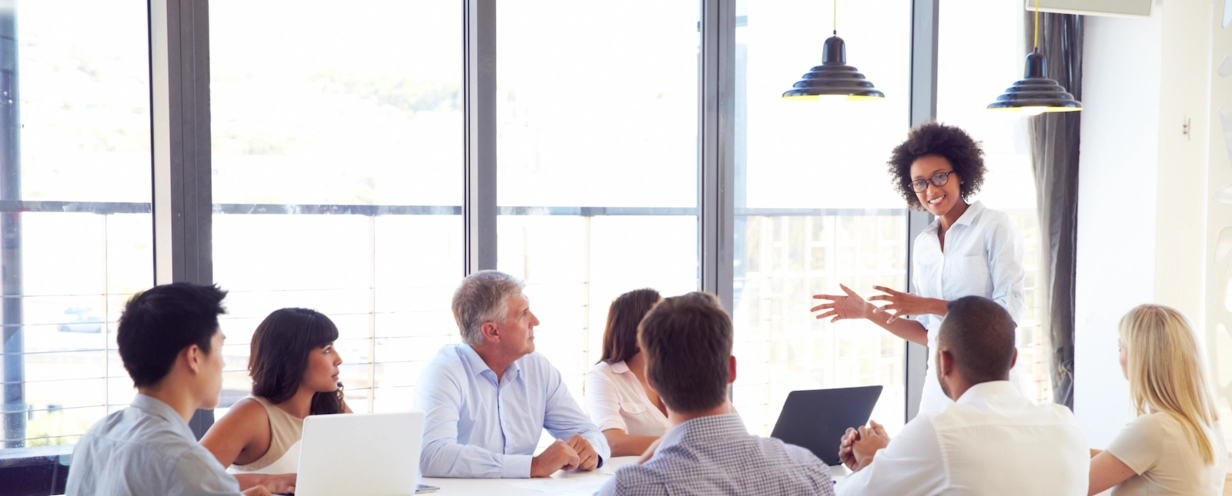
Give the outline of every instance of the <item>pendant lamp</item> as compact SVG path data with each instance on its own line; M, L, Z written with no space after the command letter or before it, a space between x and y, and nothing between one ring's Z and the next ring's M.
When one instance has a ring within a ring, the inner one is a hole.
M1055 80L1045 77L1045 59L1038 49L1039 11L1039 1L1036 0L1034 47L1032 52L1026 56L1025 78L1016 82L986 108L990 110L1009 112L1020 112L1027 115L1037 115L1047 112L1061 112L1082 111L1082 105Z
M822 65L812 67L807 73L788 90L782 94L782 98L792 100L811 100L832 99L854 101L884 99L884 95L854 67L846 64L845 42L837 36L837 0L834 1L834 22L833 35L824 42Z

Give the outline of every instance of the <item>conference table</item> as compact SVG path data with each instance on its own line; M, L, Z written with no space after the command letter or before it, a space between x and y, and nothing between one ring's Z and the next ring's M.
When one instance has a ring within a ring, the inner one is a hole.
M614 474L617 468L636 462L637 456L614 457L607 461L602 468L588 472L567 472L559 471L548 478L534 479L464 479L442 478L421 478L420 483L441 488L435 494L442 496L465 496L469 495L484 496L504 495L519 496L535 496L547 494L590 496L600 489ZM834 480L841 480L846 473L844 467L831 467Z

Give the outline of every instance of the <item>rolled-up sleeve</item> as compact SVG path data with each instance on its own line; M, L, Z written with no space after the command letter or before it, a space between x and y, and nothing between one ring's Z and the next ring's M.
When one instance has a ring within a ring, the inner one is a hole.
M544 420L544 426L556 439L567 439L575 434L580 435L589 442L601 458L600 467L605 459L610 458L610 449L607 443L606 438L581 408L569 392L567 387L564 383L558 370L553 367L547 366L546 371L549 375L546 385L548 392Z
M1025 305L1024 288L1025 273L1023 265L1024 249L1024 241L1008 216L1001 213L990 226L985 238L985 248L988 254L989 268L993 285L991 299L1007 310L1016 323L1021 323L1026 311Z
M461 378L455 376L445 364L434 362L426 366L415 394L415 408L425 411L425 423L420 462L421 475L427 477L480 478L529 478L532 456L498 454L477 446L458 444L460 413L463 403Z
M628 434L628 427L620 412L620 398L615 385L609 375L597 369L592 369L588 374L586 380L586 393L584 399L590 418L600 432L612 429L618 429Z

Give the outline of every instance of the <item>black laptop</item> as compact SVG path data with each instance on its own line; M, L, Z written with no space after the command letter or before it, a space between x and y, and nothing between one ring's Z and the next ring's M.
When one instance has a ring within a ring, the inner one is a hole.
M848 428L857 428L866 424L882 391L882 386L859 387L792 391L788 396L771 436L784 442L806 448L827 464L833 466L841 464L838 454L842 436Z

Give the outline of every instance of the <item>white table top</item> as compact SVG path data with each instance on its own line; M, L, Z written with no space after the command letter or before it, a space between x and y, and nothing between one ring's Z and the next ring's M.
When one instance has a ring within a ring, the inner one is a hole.
M636 462L638 456L614 457L606 461L602 468L588 472L567 472L559 471L549 478L535 479L464 479L442 478L421 478L420 484L440 487L440 491L430 494L438 494L442 496L465 495L479 495L483 496L506 495L514 496L551 494L570 495L584 495L589 496L601 488L620 466Z
M441 478L421 478L420 484L440 487L440 491L430 494L438 494L442 496L465 495L490 496L498 495L527 496L550 494L589 496L601 488L606 481L613 476L617 468L635 462L638 456L613 457L600 469L589 472L558 472L550 478L538 479L463 479ZM845 467L831 467L832 475L835 480L842 480L847 473Z

